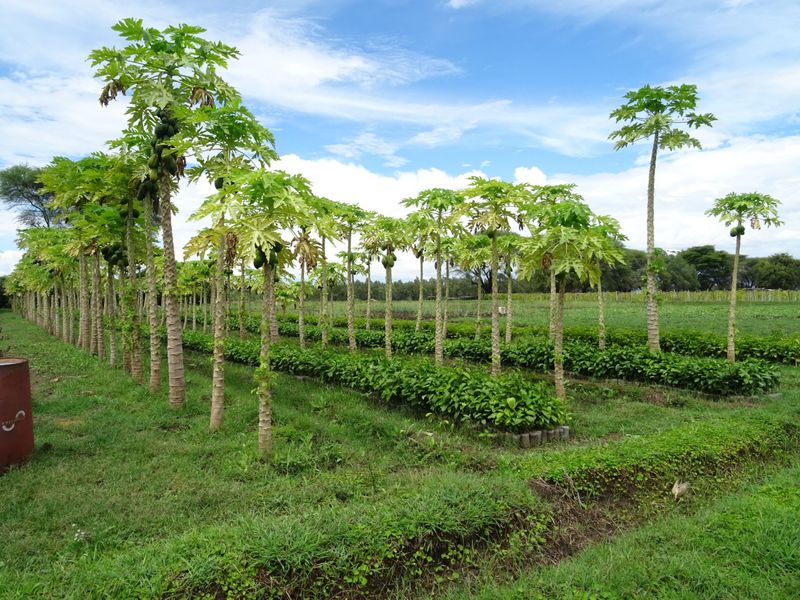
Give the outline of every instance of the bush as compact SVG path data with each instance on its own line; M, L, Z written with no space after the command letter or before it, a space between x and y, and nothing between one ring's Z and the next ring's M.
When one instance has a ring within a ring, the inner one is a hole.
M565 405L555 398L548 385L529 381L519 374L507 374L500 377L493 377L482 371L456 366L439 367L427 359L395 359L390 361L376 356L354 355L319 349L303 349L286 345L274 345L271 350L271 365L277 371L316 377L326 381L363 391L389 402L406 404L418 410L430 411L456 421L469 421L511 432L549 429L566 422L568 416ZM259 362L260 342L253 340L229 340L225 344L226 359L256 366ZM184 331L184 347L211 354L213 348L213 336L198 332Z

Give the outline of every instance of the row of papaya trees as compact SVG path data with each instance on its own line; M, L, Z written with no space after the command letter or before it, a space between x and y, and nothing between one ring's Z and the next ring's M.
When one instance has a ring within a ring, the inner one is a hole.
M220 73L239 52L226 44L204 40L202 28L184 25L164 29L146 28L139 19L126 19L113 26L126 43L121 49L104 47L91 52L90 60L102 85L100 104L106 106L123 94L128 98L126 127L107 149L78 160L56 156L39 177L60 220L59 226L20 230L19 244L26 252L6 286L16 294L17 308L60 336L116 364L118 359L135 380L144 383L141 335L144 318L149 329L149 389L155 393L161 387L159 326L165 327L169 405L179 409L186 401L181 318L196 321L197 298L209 298L209 305L201 304L203 319L210 308L214 341L210 430L220 429L224 416L224 356L227 315L226 298L238 276L240 317L244 315L243 292L248 284L262 295L260 364L255 373L259 406L258 445L265 460L272 452L270 347L277 335L276 293L281 276L297 274L300 346L307 345L304 333L308 278L319 286L322 346L329 344L329 293L339 271L345 275L349 350L356 353L354 279L361 264L369 286L372 263L379 259L385 271L385 354L392 359L392 271L399 251L410 250L419 261L420 291L417 328L422 320L422 276L426 260L435 264L435 362L444 361L449 270L455 259L465 269L487 265L491 276L491 373L500 374L500 268L504 269L509 283L507 324L511 324L510 276L531 277L535 271L549 274L551 291L551 333L554 343L554 377L557 396L565 400L563 357L563 312L567 278L574 277L599 287L601 265L622 261L621 241L625 239L615 218L595 214L571 184L531 185L473 176L464 190L428 189L403 202L411 214L401 220L316 196L308 179L272 168L278 158L272 133L258 121ZM653 116L680 112L694 126L710 123L709 115L692 117L696 95L692 85L669 88L647 88L628 95L628 102L614 118L632 122L616 132L619 147L655 135L654 148L680 146L674 122ZM172 223L174 200L182 181L210 183L211 192L189 219L210 221L185 244L183 264L176 257ZM716 202L714 214L737 226L737 257L742 222L778 224L774 199L758 194L729 196ZM334 243L342 246L340 269L326 256ZM627 130L649 122L655 129ZM602 294L598 294L602 343Z

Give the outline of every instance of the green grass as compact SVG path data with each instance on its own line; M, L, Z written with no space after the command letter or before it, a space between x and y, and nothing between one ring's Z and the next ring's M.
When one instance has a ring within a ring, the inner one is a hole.
M554 567L542 568L507 584L499 585L493 580L449 594L451 600L473 598L500 600L543 598L663 598L687 600L734 599L789 599L800 596L800 466L795 464L770 477L764 482L725 496L692 515L678 514L621 535L611 541L594 546Z
M458 576L481 575L483 563L498 567L498 576L512 565L527 565L536 557L550 508L530 490L523 467L533 462L550 467L573 464L582 456L625 456L628 461L650 448L648 440L680 439L680 432L702 431L704 422L716 422L721 436L743 416L795 421L799 415L798 369L785 368L783 395L743 404L708 401L684 392L663 392L627 384L571 383L574 441L526 452L432 418L386 406L352 391L279 375L274 389L275 459L270 466L258 462L256 444L257 404L253 395L252 368L227 364L225 426L212 436L207 432L210 396L210 357L187 353L188 403L182 411L169 410L165 391L152 396L125 376L76 349L62 344L9 312L0 315L0 349L30 358L34 376L34 411L37 451L31 462L0 477L0 526L5 536L0 548L0 597L155 597L176 592L194 597L218 593L239 597L264 592L264 572L292 589L295 597L345 595L371 590L373 597L402 597L447 589ZM714 485L697 485L712 496ZM734 437L746 429L731 427ZM654 506L664 508L663 497Z
M757 336L778 335L800 331L800 313L797 309L797 304L788 302L746 301L737 303L737 328L740 332ZM727 330L728 305L723 302L673 302L664 299L659 306L661 331L674 330L700 330L725 335ZM606 305L606 325L610 328L646 328L645 303L621 302L608 301ZM519 300L513 304L514 325L531 325L546 327L549 319L549 303L539 300ZM582 300L567 300L565 308L564 325L597 325L597 302ZM453 300L449 312L452 320L473 320L477 303L473 300ZM417 305L415 301L397 301L392 304L396 317L409 319L415 319ZM336 301L333 308L335 316L346 315L346 302ZM490 302L486 300L482 303L483 325L488 327ZM435 307L431 300L424 303L424 317L432 319ZM383 304L375 301L372 311L373 317L380 318L383 314ZM366 302L356 302L356 315L361 316L365 314ZM312 302L308 308L310 314L318 314L318 306ZM260 308L254 303L251 309L256 313Z

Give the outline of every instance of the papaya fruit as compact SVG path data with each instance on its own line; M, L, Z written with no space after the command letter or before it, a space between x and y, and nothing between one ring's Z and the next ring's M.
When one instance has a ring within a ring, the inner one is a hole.
M148 173L149 178L151 182L155 182L157 181L159 177L159 173L157 169L151 168Z

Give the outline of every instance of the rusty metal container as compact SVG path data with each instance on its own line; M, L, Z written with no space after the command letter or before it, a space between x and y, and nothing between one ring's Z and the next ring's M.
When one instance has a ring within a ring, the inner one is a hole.
M24 462L32 453L34 449L33 422L31 408L31 391L29 365L26 359L0 357L0 473L10 466Z

